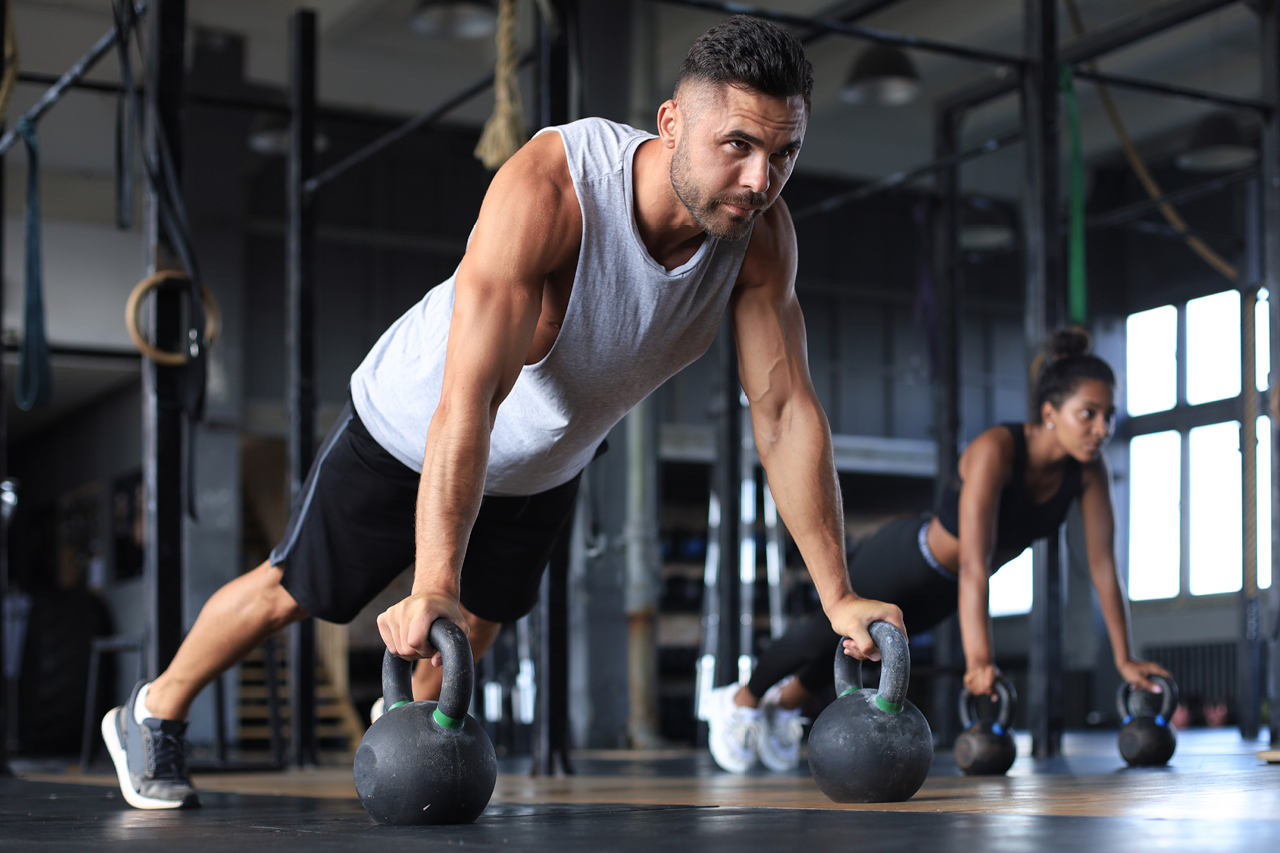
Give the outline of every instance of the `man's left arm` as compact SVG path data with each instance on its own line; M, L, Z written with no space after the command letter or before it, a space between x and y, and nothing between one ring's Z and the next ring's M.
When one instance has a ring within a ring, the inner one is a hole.
M876 620L891 622L906 633L898 606L860 598L850 586L846 564L843 510L836 472L829 425L810 380L804 322L795 291L797 254L794 230L785 203L780 199L756 222L730 305L737 350L740 380L750 405L754 437L778 510L800 550L834 631L854 642L847 652L858 658L880 659L867 627Z

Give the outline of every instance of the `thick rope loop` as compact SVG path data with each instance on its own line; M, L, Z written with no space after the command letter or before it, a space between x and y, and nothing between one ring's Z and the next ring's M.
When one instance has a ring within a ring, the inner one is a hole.
M143 356L158 364L166 366L180 366L188 363L189 357L185 351L179 352L163 351L153 346L141 333L138 315L144 299L149 292L171 280L186 281L187 277L184 273L173 270L161 270L145 278L135 286L127 301L125 316L128 333L135 346ZM201 285L201 301L206 315L205 334L206 346L211 347L216 341L221 327L221 317L219 304L207 287Z

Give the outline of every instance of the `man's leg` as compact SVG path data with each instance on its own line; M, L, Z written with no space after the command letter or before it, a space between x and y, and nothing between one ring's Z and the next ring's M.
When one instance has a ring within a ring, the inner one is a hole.
M462 611L470 629L468 638L473 651L473 660L478 662L494 643L501 629L501 624L482 619L462 607ZM415 700L438 700L443 676L442 669L432 665L428 659L418 663L414 670L413 679L413 695Z
M308 615L280 584L282 572L266 563L224 586L209 599L169 667L154 682L137 684L125 705L112 709L103 719L101 729L126 801L138 809L173 809L200 805L186 768L186 718L199 691L281 627Z
M265 563L223 586L206 603L168 668L150 685L145 701L147 709L156 717L163 720L185 720L196 697L203 688L281 629L308 616L281 584L282 569Z

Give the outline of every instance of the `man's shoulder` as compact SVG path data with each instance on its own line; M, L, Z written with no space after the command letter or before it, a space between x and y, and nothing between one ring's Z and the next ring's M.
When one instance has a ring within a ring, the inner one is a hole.
M771 283L779 287L789 288L792 284L798 260L798 254L794 228L789 211L784 201L779 197L772 206L759 217L753 225L739 280L740 285L751 286Z

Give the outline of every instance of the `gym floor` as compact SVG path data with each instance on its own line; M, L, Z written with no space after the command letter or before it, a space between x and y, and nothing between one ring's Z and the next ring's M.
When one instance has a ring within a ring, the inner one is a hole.
M526 775L527 762L504 762L491 805L475 825L448 827L386 827L373 824L356 800L349 768L322 768L276 773L199 775L203 809L177 812L141 812L125 805L110 774L28 773L0 781L0 850L66 850L121 843L137 850L223 851L266 844L274 851L352 851L387 845L408 849L442 845L516 851L650 851L656 846L679 850L738 851L789 849L800 843L816 850L951 851L1021 851L1087 853L1138 850L1184 851L1275 850L1280 843L1280 767L1257 759L1262 742L1244 742L1234 730L1193 730L1180 733L1177 753L1166 769L1126 769L1116 751L1114 733L1069 733L1062 758L1036 762L1028 757L1029 739L1018 737L1019 758L1007 778L960 777L949 752L939 752L926 785L906 804L834 805L819 792L803 763L795 773L734 776L717 770L706 753L683 750L652 752L585 752L574 754L576 776L535 778Z

